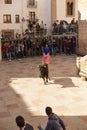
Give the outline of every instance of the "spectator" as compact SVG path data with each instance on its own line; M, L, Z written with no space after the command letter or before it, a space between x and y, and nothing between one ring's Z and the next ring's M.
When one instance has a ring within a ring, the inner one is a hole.
M2 47L2 58L6 58L6 53L7 49L5 44L3 44Z
M51 39L48 43L50 51L50 55L54 54L53 53L53 43Z
M56 115L56 114L52 112L52 108L50 107L46 107L45 111L48 117L48 120L45 130L63 130L61 129L66 130L64 123L62 120L61 118L60 120L60 117ZM38 126L39 130L43 130L44 129L40 126L42 125L40 125Z
M57 24L55 20L52 26L53 27L52 31L52 33L54 36L57 32Z
M58 51L58 49L56 39L54 39L53 44L53 54L56 55Z
M6 52L8 60L11 61L12 60L11 49L11 45L9 41L8 45L7 52Z
M47 25L45 23L44 28L44 33L46 36L47 32Z
M16 123L19 128L19 130L34 130L33 127L34 126L29 125L31 124L26 123L23 117L19 115L19 116L16 117Z
M67 56L68 52L69 43L67 38L65 38L64 43L64 52Z
M38 22L36 25L36 34L39 35L40 31L40 26Z
M42 20L40 25L41 33L42 34L43 34L44 26L44 24Z
M59 34L60 36L63 32L63 21L61 19L59 27Z

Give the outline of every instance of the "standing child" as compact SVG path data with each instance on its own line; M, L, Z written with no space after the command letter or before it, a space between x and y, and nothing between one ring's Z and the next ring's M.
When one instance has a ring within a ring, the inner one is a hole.
M42 61L47 67L47 72L48 70L47 74L48 72L48 78L49 76L49 67L48 66L50 62L50 50L48 46L48 45L47 43L44 49Z

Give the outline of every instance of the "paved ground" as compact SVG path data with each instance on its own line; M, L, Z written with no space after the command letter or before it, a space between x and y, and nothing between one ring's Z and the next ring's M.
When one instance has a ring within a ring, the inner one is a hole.
M41 64L41 57L36 57L23 59L20 61L4 61L0 62L0 130L18 130L18 129L15 123L15 117L18 115L22 115L25 117L26 121L31 123L34 126L35 130L37 130L37 127L40 122L43 127L46 125L47 118L44 110L46 106L50 106L53 108L54 112L58 114L64 121L66 125L67 130L87 130L87 83L86 81L82 81L76 74L76 56L66 56L63 55L59 56L51 57L50 72L51 81L46 85L43 84L43 80L39 78L39 74L38 65Z

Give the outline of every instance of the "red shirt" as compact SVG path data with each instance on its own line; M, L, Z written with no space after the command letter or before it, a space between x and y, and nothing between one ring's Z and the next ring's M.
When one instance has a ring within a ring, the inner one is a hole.
M3 44L2 48L2 52L6 52L7 49Z

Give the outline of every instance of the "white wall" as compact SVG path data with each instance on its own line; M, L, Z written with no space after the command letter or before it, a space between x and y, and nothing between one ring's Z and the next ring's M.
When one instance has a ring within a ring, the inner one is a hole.
M50 0L38 0L38 7L37 12L37 16L40 20L39 21L40 23L43 19L44 23L46 23L48 27L51 23L51 4Z
M29 11L35 11L36 13L37 19L38 17L39 21L40 24L42 20L44 23L45 24L47 24L48 28L51 23L51 4L50 0L36 0L37 2L37 8L27 8L24 6L23 9L24 14L23 14L26 19L28 18ZM26 1L24 0L24 4L25 6L26 5Z
M19 33L22 32L22 28L24 31L27 27L27 23L28 24L26 21L24 22L21 21L23 17L26 19L30 18L28 17L29 15L29 11L35 11L36 13L37 18L39 19L39 24L43 19L44 24L47 24L47 27L49 27L51 23L51 4L50 0L36 0L37 2L37 8L27 8L27 0L13 0L12 5L6 4L8 5L4 4L4 1L2 0L1 1L2 6L0 6L1 10L0 13L1 11L0 15L1 13L0 18L1 19L0 23L1 27L0 25L0 30L5 29L15 29L15 33L16 32L18 31ZM12 23L11 24L9 23L10 24L3 23L3 14L11 14L12 19ZM15 21L15 15L18 14L20 15L20 23L16 24Z
M80 11L81 15L81 20L87 20L87 0L78 0L78 10Z
M43 19L44 24L47 24L48 29L51 25L51 0L36 0L37 2L37 8L27 8L27 0L12 0L12 4L10 5L9 3L8 5L4 4L4 0L0 0L0 30L7 29L14 29L16 33L17 32L20 33L27 28L27 22L22 22L22 18L25 17L23 18L28 19L29 11L35 11L36 13L37 18L39 19L39 22L40 24ZM66 15L66 11L65 13L66 8L65 4L65 0L57 0L57 19L60 20L64 20L62 19L69 21L71 21L72 18L67 18ZM12 21L11 25L9 22L9 24L3 23L3 14L11 14L12 16ZM20 15L20 23L17 23L16 25L15 20L15 15L18 14ZM76 4L76 10L75 15L76 13L76 20L78 15L77 8L77 1Z
M60 20L65 20L69 22L74 18L75 18L76 21L78 18L78 13L77 11L78 7L78 3L77 5L78 1L79 0L76 0L75 7L75 17L70 17L66 17L66 0L57 0L57 19Z
M1 0L2 5L0 7L0 23L1 27L0 25L0 30L7 29L14 29L18 31L19 33L20 31L20 23L16 24L15 23L15 16L16 14L20 14L21 15L21 9L20 11L21 5L21 0L15 1L17 0L13 0L13 3L11 5L7 4L6 3L5 5L3 0ZM3 23L3 14L11 14L12 21L11 25L9 22L9 24ZM22 16L20 16L20 17L21 17Z
M50 28L51 24L51 0L36 0L37 2L37 8L27 8L26 2L27 4L26 0L23 0L23 15L25 19L26 19L30 18L27 16L29 16L29 12L31 11L35 11L36 15L39 20L39 22L40 24L42 20L43 21L45 25L46 24L47 24L47 28ZM24 23L24 27L26 30L27 24L27 22Z

